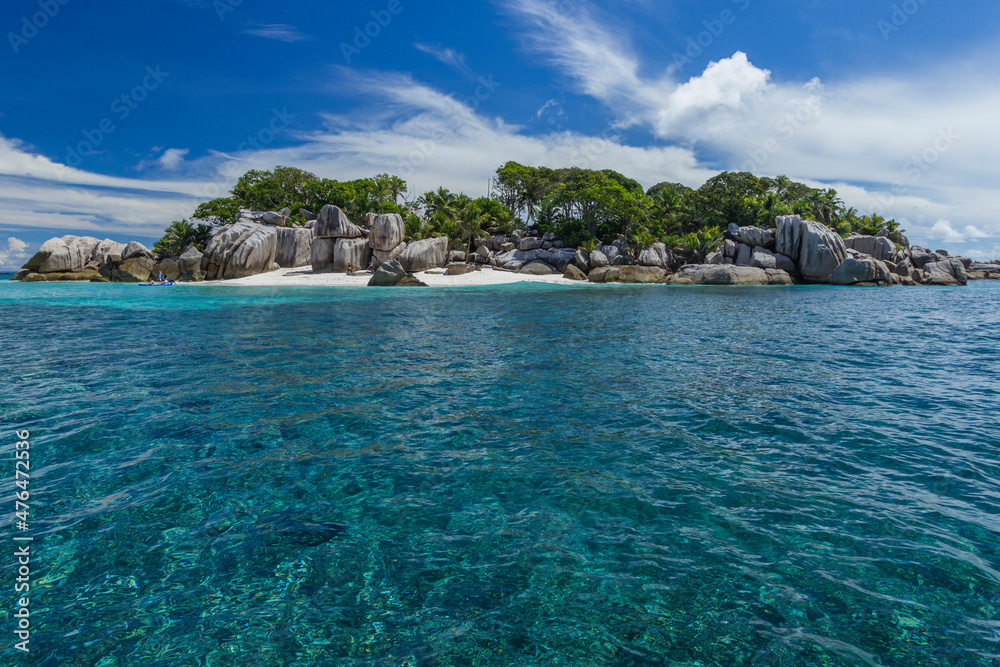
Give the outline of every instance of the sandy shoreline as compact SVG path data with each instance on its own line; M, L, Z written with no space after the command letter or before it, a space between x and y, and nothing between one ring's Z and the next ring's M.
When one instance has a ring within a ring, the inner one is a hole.
M220 285L258 287L291 286L343 287L367 287L372 275L370 272L358 272L352 275L334 273L314 274L309 266L291 269L283 269L278 271L234 280L220 281L210 283ZM537 276L493 270L489 267L481 270L458 276L444 275L444 269L414 274L421 281L432 287L455 287L488 286L530 282L570 286L581 283L568 280L559 275Z

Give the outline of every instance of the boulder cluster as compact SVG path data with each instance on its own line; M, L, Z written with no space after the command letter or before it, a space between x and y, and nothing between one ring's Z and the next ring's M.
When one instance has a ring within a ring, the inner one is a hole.
M706 258L706 265L687 265L667 280L674 284L739 285L787 285L805 283L849 286L928 285L952 286L965 285L971 279L1000 279L1000 263L975 263L970 258L950 257L946 251L933 252L910 244L904 235L897 235L895 242L887 229L874 236L853 235L845 240L821 223L802 219L798 216L780 216L775 229L730 225L722 248Z
M370 286L413 286L422 284L413 274L443 267L453 276L487 267L530 275L550 275L596 283L664 283L682 285L791 285L803 283L841 285L965 285L969 279L1000 279L1000 262L984 263L912 246L903 235L852 236L845 240L823 224L796 216L779 216L775 229L731 225L719 250L708 255L702 264L685 264L662 243L646 248L633 247L621 240L587 249L566 247L555 235L528 231L474 238L474 253L449 249L449 239L442 237L405 242L405 224L400 214L367 214L357 226L337 206L326 205L318 215L299 210L306 222L289 225L292 211L268 212L241 211L233 224L219 228L202 254L193 246L177 257L158 256L137 242L125 244L88 237L67 236L48 240L13 279L28 282L48 281L145 282L160 275L182 282L235 279L285 268L310 267L315 274L374 268Z
M677 258L662 242L645 249L633 247L621 240L608 245L595 246L591 251L583 248L568 248L552 233L541 235L536 232L521 231L513 234L479 238L475 240L476 251L467 261L477 265L488 265L497 269L533 275L561 275L567 279L600 283L661 283L678 264Z
M195 281L204 280L205 276L202 267L203 254L192 246L178 257L158 257L143 245L134 241L127 244L93 238L69 235L46 241L36 253L12 279L27 282L73 281L108 282L145 282L161 273L174 280Z

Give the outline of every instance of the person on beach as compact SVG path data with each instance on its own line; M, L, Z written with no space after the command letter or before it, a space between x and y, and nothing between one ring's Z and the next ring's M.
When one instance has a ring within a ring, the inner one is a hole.
M158 282L162 284L165 283L165 275L164 275L161 270L158 275Z
M350 263L347 268L347 275L352 275L353 273L353 267Z

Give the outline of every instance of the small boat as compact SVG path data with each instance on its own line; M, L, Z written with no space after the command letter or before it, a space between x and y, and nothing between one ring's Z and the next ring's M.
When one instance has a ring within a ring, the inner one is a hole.
M157 282L141 283L140 286L164 287L169 286L175 286L175 280L170 280L161 283Z

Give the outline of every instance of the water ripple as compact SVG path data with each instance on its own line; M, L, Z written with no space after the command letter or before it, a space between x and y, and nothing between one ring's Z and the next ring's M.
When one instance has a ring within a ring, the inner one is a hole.
M28 428L34 433L32 492L36 546L33 638L38 665L557 665L994 665L1000 658L1000 459L997 455L1000 286L979 283L966 289L695 289L510 286L500 288L411 291L247 289L193 286L155 293L121 285L0 285L1 411L6 431ZM0 561L0 577L12 576L12 563Z

